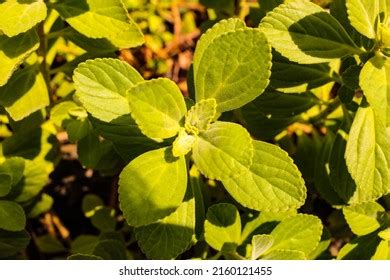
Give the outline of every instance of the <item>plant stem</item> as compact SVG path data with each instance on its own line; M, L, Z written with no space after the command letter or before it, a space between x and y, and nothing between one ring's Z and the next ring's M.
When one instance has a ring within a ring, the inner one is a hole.
M320 122L331 114L336 110L338 109L341 104L339 97L337 97L330 103L329 103L325 110L324 110L317 115L313 117L310 119L310 123L315 124L319 123Z

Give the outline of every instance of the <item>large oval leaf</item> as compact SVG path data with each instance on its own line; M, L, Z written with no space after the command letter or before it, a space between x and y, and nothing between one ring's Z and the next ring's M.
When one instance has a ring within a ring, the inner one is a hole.
M42 1L37 1L29 0L25 1L13 0L9 0L0 4L1 17L0 18L0 29L6 36L12 37L27 31L33 27L38 23L45 19L47 11L46 4Z
M304 203L306 196L306 190L304 181L300 172L286 152L274 145L258 141L253 141L254 153L252 165L247 168L246 172L233 178L227 178L222 181L229 194L241 204L245 207L259 211L276 212L299 208Z
M217 102L217 111L222 112L232 110L240 107L253 100L263 92L269 82L271 63L271 49L264 34L256 29L247 29L243 30L238 30L226 33L214 39L204 51L198 66L194 71L196 102L203 99L214 98Z
M308 1L300 0L281 5L268 14L262 21L259 28L266 34L273 47L284 56L293 61L303 64L309 64L326 62L349 55L361 53L361 50L354 43L340 23L327 12L319 6Z
M175 258L189 248L195 231L195 200L190 189L187 196L177 210L160 221L152 224L136 228L135 230L136 238L141 249L149 259L173 259Z
M0 229L4 229L10 231L18 231L23 230L25 226L26 220L25 214L22 207L18 204L14 202L10 201L0 201Z
M142 77L135 69L125 62L115 59L94 59L80 64L75 71L73 77L77 93L77 97L89 113L96 118L106 122L110 122L119 117L130 113L129 106L126 97L126 93L128 89L138 83L143 81Z
M56 9L63 18L76 30L86 36L92 38L104 38L110 41L115 46L119 48L129 48L138 46L144 43L144 39L140 30L136 24L129 16L126 9L121 0L109 0L105 1L97 0L70 0L66 1L63 1L55 5Z
M193 146L193 155L194 161L199 170L207 177L211 179L216 179L220 180L233 177L238 176L245 172L252 163L253 151L252 141L248 132L241 126L237 124L224 122L214 122L207 131L200 133Z
M385 2L385 0L346 0L346 5L349 19L352 26L360 33L368 38L372 39L376 39L376 27L379 21L380 2Z
M374 110L370 107L360 107L357 112L351 128L349 137L346 148L345 156L348 169L357 186L356 190L349 203L360 203L375 200L385 194L390 193L390 130L386 129L383 123L375 117Z
M12 74L25 59L33 52L38 49L39 45L39 38L37 33L35 29L32 29L27 32L20 34L14 37L8 37L5 35L0 35L0 59L1 63L0 72L0 86L3 86L8 80Z
M205 240L210 246L216 250L221 251L228 252L235 251L236 247L240 244L241 230L241 220L238 211L234 205L225 203L215 205L211 206L208 210L204 227L205 227Z
M184 157L177 158L173 157L170 147L161 149L155 150L146 153L136 158L126 166L120 175L119 182L119 195L120 205L125 218L130 225L135 226L147 225L165 217L174 212L180 205L184 196L187 184L186 162Z
M187 111L185 102L181 92L177 85L172 81L166 78L161 78L142 82L130 88L127 92L127 97L130 107L131 114L134 119L143 133L150 138L160 138L165 139L175 136L184 122L184 117Z

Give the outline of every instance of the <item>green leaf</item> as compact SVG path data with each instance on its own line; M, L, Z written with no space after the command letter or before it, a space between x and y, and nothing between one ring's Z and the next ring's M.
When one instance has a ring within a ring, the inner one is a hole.
M7 158L5 162L4 163L0 165L0 174L5 174L9 175L11 180L10 182L10 186L14 186L15 185L22 179L25 166L25 162L24 159L16 157L10 157L12 158ZM0 182L2 181L1 179Z
M9 0L5 2L0 4L1 17L0 18L0 29L6 36L12 37L27 31L46 18L47 9L45 3L42 1L27 0L23 1L17 0Z
M41 198L28 213L28 218L35 218L51 209L54 202L54 200L51 196L44 193Z
M376 27L379 21L380 3L385 1L383 0L346 0L346 5L347 9L348 17L352 26L360 33L368 38L372 39L376 39Z
M126 98L126 93L128 89L138 83L143 81L142 76L131 66L125 62L115 59L101 59L89 60L79 65L75 71L73 77L77 93L77 98L91 115L102 121L109 122L119 117L130 113L129 105Z
M136 238L141 249L146 255L148 259L161 259L165 260L169 259L173 259L188 249L191 243L195 230L195 202L192 194L192 190L189 190L184 200L176 211L156 223L136 228L135 231Z
M341 24L327 12L319 6L308 1L300 0L280 5L265 17L260 24L260 28L266 35L271 44L277 51L290 60L303 64L310 64L328 62L334 59L341 58L348 55L359 54L362 52L355 44L349 36Z
M371 259L374 255L379 244L380 244L381 240L378 236L376 232L368 235L358 237L354 239L349 243L348 243L342 247L337 256L337 260L367 260Z
M0 93L1 99L0 104L4 106L7 112L9 113L13 120L17 121L21 120L35 112L48 106L50 102L49 98L49 94L45 80L42 74L39 70L38 65L34 65L18 71L15 73L6 85L0 88Z
M52 108L50 114L50 119L56 126L61 127L66 127L66 122L70 120L70 113L69 115L70 110L75 109L80 107L74 102L72 101L65 101L60 103L59 103Z
M96 236L92 235L80 235L72 242L70 252L73 254L92 254L95 247L99 240L100 239Z
M12 182L12 178L10 174L0 173L0 197L6 196L10 191L11 190Z
M187 183L186 161L184 157L176 158L173 157L171 149L167 148L164 148L148 152L136 158L126 166L120 175L119 182L119 198L121 207L125 218L129 225L136 226L147 225L165 217L174 212L180 205L185 194Z
M110 239L112 240L108 240L100 241L95 247L93 253L93 255L103 258L105 260L127 260L128 258L127 259L125 244L117 240L114 240Z
M7 83L12 74L27 57L36 50L38 49L39 45L39 38L37 33L34 28L29 31L14 37L8 37L4 35L0 35L0 61L2 62L2 66L0 68L0 87Z
M211 124L209 130L200 133L193 147L193 158L196 165L201 172L208 178L220 180L233 177L238 176L247 171L247 168L252 164L253 150L252 141L248 132L241 126L237 124L225 122L216 122Z
M68 257L68 260L102 260L104 259L98 256L87 254L82 254L76 253L78 254L74 254Z
M389 252L390 246L389 241L381 241L378 246L374 255L371 259L374 260L389 260Z
M276 227L271 233L270 235L274 238L274 242L272 246L269 250L269 252L276 250L295 250L303 252L307 256L313 251L315 250L318 245L321 238L322 232L323 227L321 222L318 217L310 215L302 214L298 214L298 215L284 220L279 224Z
M306 190L304 181L300 172L286 152L274 145L258 141L253 141L254 152L253 163L239 176L222 180L225 187L232 197L245 207L259 211L273 212L286 211L292 209L296 209L303 205L306 197Z
M369 234L380 228L381 224L380 223L381 214L386 211L381 205L375 202L369 202L353 206L350 206L343 208L343 213L346 220L353 233L360 236L364 235Z
M271 63L271 49L263 33L256 29L246 29L244 30L238 30L226 33L214 39L204 52L199 61L194 61L194 74L196 101L198 102L203 99L215 98L217 104L217 111L222 112L229 111L240 107L253 100L262 93L267 86L269 82Z
M183 96L177 85L172 81L166 78L161 78L142 82L130 88L127 92L127 97L130 107L131 114L134 119L143 133L150 138L160 138L165 139L175 136L179 131L180 126L183 124L185 115L187 111Z
M347 144L345 156L347 166L349 171L357 186L356 190L349 203L360 203L375 200L385 194L390 192L390 131L386 129L384 125L375 117L374 110L370 107L360 107L357 112L351 128L349 138Z
M209 129L210 124L216 115L216 108L217 104L215 99L211 98L212 99L204 99L192 106L186 115L185 123L185 127L188 133L192 132L194 134L198 134L198 133Z
M196 137L192 135L187 134L186 130L184 128L180 128L179 133L172 145L173 145L173 147L172 152L175 157L179 157L185 155L190 152L196 140Z
M226 20L222 20L217 23L205 32L201 37L197 43L196 48L194 53L193 64L194 68L197 72L199 68L199 64L203 56L205 51L213 42L217 38L223 34L228 33L226 32L242 29L246 27L244 22L242 20L235 18L231 18Z
M89 218L93 216L96 212L98 210L102 208L103 208L104 204L102 199L97 195L93 194L88 194L83 198L82 203L82 210L85 216L85 217Z
M258 259L261 255L262 255L272 246L273 242L273 237L269 235L261 234L263 235L254 235L252 239L252 248L251 259L254 260Z
M0 229L2 229L10 231L19 231L24 229L26 223L26 219L24 211L22 207L18 204L14 202L10 201L4 201L0 200Z
M272 250L272 251L261 258L263 260L306 260L306 257L304 252L297 250L290 250L282 249L278 249L276 250Z
M105 38L112 44L119 48L130 48L142 45L144 41L143 35L137 25L129 16L121 0L110 0L106 1L94 0L68 0L55 5L56 9L63 18L75 29L82 34L90 38L98 39Z
M388 228L378 233L378 236L382 238L384 240L390 241L390 228Z
M39 250L41 252L45 254L55 254L62 253L66 252L66 249L62 243L55 237L51 235L47 234L42 236L35 238L35 243Z
M359 78L361 87L369 103L372 107L378 119L379 120L388 127L390 126L390 59L381 54L377 54L367 62L364 66L362 70Z
M108 207L104 207L96 210L94 214L91 218L91 222L94 227L98 229L102 232L110 232L115 231L116 225L117 224L115 218L115 210Z
M23 230L24 231L12 232L0 230L0 258L9 257L14 255L25 248L26 248L30 241L30 237L27 231Z
M205 226L205 239L208 244L216 250L224 252L234 252L236 248L240 243L241 231L241 220L238 211L234 205L225 203L221 203L212 206L208 209L206 217Z

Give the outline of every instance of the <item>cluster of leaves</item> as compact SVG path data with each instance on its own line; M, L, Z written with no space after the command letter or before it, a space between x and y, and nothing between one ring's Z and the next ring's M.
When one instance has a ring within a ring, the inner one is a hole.
M190 97L185 97L176 83L167 78L145 79L132 65L115 58L116 51L141 46L146 39L126 9L138 7L136 1L24 1L0 1L0 58L4 65L0 71L1 138L0 173L0 257L13 257L29 243L29 234L25 231L26 217L36 217L51 208L54 199L41 192L59 159L58 144L53 139L58 132L66 131L69 142L77 144L78 158L82 165L106 176L119 177L119 209L107 205L96 195L84 196L83 212L100 235L79 235L67 247L48 234L35 238L36 246L45 254L67 253L70 259L124 259L141 257L136 246L150 259L172 259L182 255L190 258L275 259L307 259L326 258L332 235L313 209L313 204L321 200L336 213L340 209L353 234L343 240L354 238L332 257L340 259L390 259L388 200L386 196L390 191L390 84L390 2L381 0L334 0L328 11L307 0L272 1L261 0L256 14L248 14L259 22L259 27L249 28L241 19L233 18L220 21L207 30L198 41L187 80ZM206 1L205 6L214 11L216 19L244 13L231 1L224 6L218 1ZM165 38L150 22L162 20L152 17L147 20L151 32L147 45Z

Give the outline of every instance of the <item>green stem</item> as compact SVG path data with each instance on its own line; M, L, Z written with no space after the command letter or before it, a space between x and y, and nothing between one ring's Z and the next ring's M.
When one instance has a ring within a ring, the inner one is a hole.
M330 103L329 103L325 110L324 110L317 115L313 117L310 119L310 123L315 124L316 124L322 121L328 117L331 114L338 109L341 104L339 97L337 97Z

